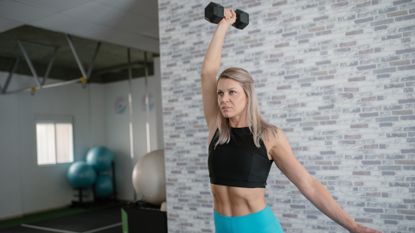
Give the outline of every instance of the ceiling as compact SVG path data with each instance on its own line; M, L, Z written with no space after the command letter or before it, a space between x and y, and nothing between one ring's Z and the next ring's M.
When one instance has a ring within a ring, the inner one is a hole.
M8 30L25 24L58 32L67 33L85 38L104 41L126 46L158 53L159 52L158 11L158 0L55 0L0 0L0 32Z
M127 48L131 48L131 60L133 64L132 69L134 77L144 76L146 66L150 76L153 72L153 58L158 56L159 50L158 27L158 8L157 1L147 0L41 0L1 0L0 5L0 71L10 72L17 58L21 57L15 73L33 75L18 44L18 40L27 53L38 76L44 76L46 68L56 48L57 48L56 57L49 74L50 78L65 80L71 80L83 76L76 62L74 54L67 39L69 34L76 51L86 71L92 66L91 82L103 83L117 81L128 78ZM98 42L102 42L94 63L92 61Z

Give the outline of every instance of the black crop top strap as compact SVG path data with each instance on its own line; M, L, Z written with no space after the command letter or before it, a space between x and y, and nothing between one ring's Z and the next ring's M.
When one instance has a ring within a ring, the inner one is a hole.
M219 144L215 147L220 132L217 129L209 146L208 165L210 181L213 184L242 187L254 188L259 187L265 188L267 180L273 160L268 160L267 150L263 141L260 139L260 147L258 148L254 145L253 135L248 127L242 128L231 128L230 143Z

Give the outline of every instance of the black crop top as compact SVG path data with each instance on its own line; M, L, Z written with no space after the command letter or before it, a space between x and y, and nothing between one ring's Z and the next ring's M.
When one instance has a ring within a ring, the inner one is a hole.
M231 186L254 188L260 187L265 188L267 179L273 160L268 159L266 147L261 139L260 142L260 146L258 149L254 143L253 136L248 127L243 128L231 128L230 143L218 144L215 149L215 145L218 139L218 131L217 129L209 146L208 165L210 180L211 184L217 184Z

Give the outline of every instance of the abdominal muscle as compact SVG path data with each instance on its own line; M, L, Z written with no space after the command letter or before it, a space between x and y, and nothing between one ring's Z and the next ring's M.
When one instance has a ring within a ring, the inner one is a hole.
M265 188L253 188L233 187L221 185L211 184L211 190L213 197L214 205L214 209L222 215L229 216L241 216L260 211L266 207L266 203L264 195L265 193Z

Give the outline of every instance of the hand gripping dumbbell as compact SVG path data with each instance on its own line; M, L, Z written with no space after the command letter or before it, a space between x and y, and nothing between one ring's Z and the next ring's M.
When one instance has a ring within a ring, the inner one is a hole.
M210 22L213 23L218 24L224 17L224 7L219 4L212 2L211 2L206 6L205 11L205 19ZM242 29L246 27L249 23L249 14L241 10L237 9L235 10L236 16L236 21L233 25L235 28Z

